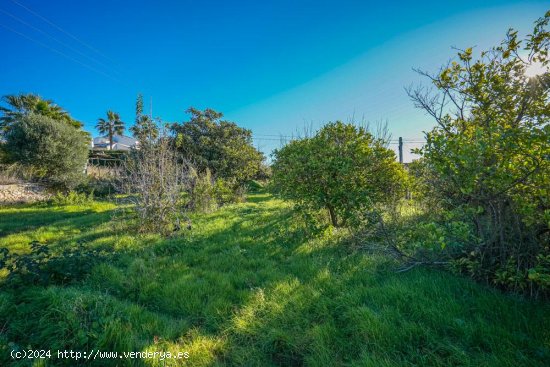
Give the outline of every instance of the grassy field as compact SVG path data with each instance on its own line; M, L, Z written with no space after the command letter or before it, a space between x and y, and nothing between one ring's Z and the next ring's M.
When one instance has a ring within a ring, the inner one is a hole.
M550 362L550 306L506 295L442 271L417 268L405 273L396 273L392 261L346 247L338 234L309 235L288 204L263 193L251 195L247 203L228 206L214 213L193 217L193 229L171 238L139 235L123 220L113 218L115 204L97 202L76 206L34 205L0 208L0 246L22 255L30 251L29 243L36 240L59 252L79 244L87 249L101 249L107 254L72 280L47 282L41 285L0 286L0 366L29 366L33 361L26 360L15 362L8 353L15 348L85 351L188 351L189 359L173 361L123 359L92 361L88 365L105 366L138 365L243 366L548 366ZM35 361L34 365L82 365L82 361L52 359Z

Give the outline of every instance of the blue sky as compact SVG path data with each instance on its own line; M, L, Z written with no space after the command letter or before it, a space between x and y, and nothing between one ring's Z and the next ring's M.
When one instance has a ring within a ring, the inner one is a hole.
M226 118L250 129L255 133L255 142L266 154L280 145L279 135L291 135L307 126L315 128L325 122L338 119L343 120L387 121L393 135L416 141L434 122L414 108L402 88L423 80L412 71L412 66L434 71L454 54L450 46L486 48L500 41L509 27L514 26L523 34L529 32L533 21L550 7L544 1L447 1L397 2L390 3L361 1L151 1L78 1L0 0L0 37L3 53L0 59L0 94L34 92L51 99L65 108L95 134L94 124L109 109L117 110L129 125L133 120L136 94L141 92L147 101L153 98L153 114L169 121L184 121L187 117L184 112L189 106L214 108L224 113Z

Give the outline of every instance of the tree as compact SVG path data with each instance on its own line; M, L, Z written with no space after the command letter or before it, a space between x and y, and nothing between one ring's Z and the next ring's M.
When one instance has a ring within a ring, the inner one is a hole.
M4 113L0 118L0 130L5 132L21 117L32 113L46 116L54 120L66 122L69 125L79 129L82 127L82 123L75 120L69 115L69 113L56 104L51 100L42 99L40 96L30 93L29 94L7 95L3 97L3 100L8 107L0 107L0 112Z
M65 189L72 189L85 178L84 171L88 157L89 143L87 137L78 130L61 121L55 120L49 117L32 113L28 113L17 118L12 124L5 136L5 144L10 162L21 164L25 168L31 171L34 179L45 181L53 187Z
M332 225L336 227L354 225L358 223L363 215L377 205L388 203L402 196L403 192L403 169L395 160L395 153L386 147L383 140L374 138L365 128L339 122L327 124L313 137L292 141L282 148L274 152L274 162L272 166L272 177L274 188L284 197L315 209L327 209Z
M550 289L549 215L550 211L550 110L549 95L550 81L548 51L550 33L547 28L550 17L550 11L535 23L534 32L523 41L518 40L517 31L509 30L506 39L498 46L481 53L476 60L473 48L458 51L458 58L435 74L418 71L429 79L435 91L420 86L407 90L416 106L426 111L438 125L426 135L427 143L419 152L423 155L425 167L430 173L424 176L432 196L436 196L446 209L472 223L478 239L475 243L465 244L458 261L475 277L519 290L538 285ZM526 70L534 64L546 71L537 76L527 77Z
M136 101L136 117L134 126L130 127L130 130L135 138L139 140L142 143L151 142L158 138L159 134L159 130L157 125L150 115L143 114L143 98L141 94L139 94Z
M119 114L108 109L107 114L107 119L99 118L96 127L101 134L105 134L108 136L110 149L112 150L113 144L113 137L115 134L122 135L124 131L124 122L120 118Z
M187 112L191 114L191 119L184 123L172 125L172 129L176 136L175 142L177 147L188 160L203 174L208 168L215 177L233 181L237 186L241 186L258 172L263 156L252 144L252 131L240 127L232 122L222 120L223 114L210 109L202 111L190 107Z

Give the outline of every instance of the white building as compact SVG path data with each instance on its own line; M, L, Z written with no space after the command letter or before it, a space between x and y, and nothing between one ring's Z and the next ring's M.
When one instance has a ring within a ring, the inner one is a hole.
M139 141L135 138L123 135L113 135L113 141L112 150L121 150L126 151L139 146ZM92 149L97 150L110 150L109 137L107 136L100 136L102 137L97 137L92 140Z

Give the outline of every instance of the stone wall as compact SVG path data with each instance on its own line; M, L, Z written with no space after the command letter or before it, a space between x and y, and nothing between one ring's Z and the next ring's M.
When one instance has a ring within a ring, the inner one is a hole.
M0 185L0 205L6 204L21 203L25 203L39 201L47 199L49 196L44 187L37 184L26 183L22 184L10 184Z

